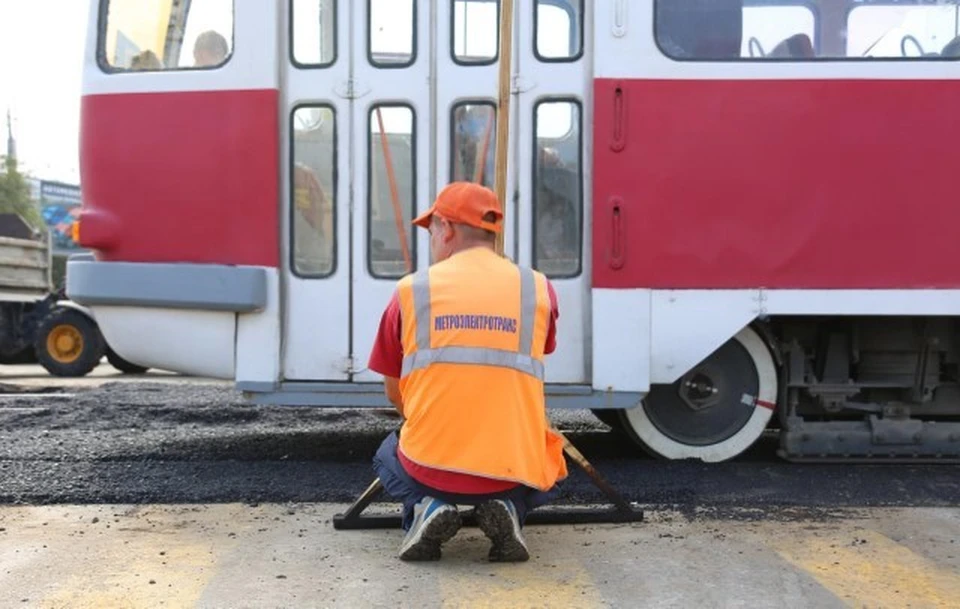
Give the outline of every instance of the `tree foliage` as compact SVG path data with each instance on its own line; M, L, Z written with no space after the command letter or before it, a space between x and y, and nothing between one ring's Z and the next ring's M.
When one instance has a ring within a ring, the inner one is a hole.
M18 214L35 229L44 229L44 223L36 203L31 199L30 187L25 176L18 170L17 159L6 156L1 156L3 170L0 174L0 213L14 213Z

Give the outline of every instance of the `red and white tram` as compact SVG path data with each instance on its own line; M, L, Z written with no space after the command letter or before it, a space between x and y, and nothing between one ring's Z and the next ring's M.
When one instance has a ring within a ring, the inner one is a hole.
M740 454L768 429L778 428L785 459L960 458L960 240L956 144L960 139L960 0L519 0L515 1L506 254L549 275L560 297L559 348L547 361L548 404L556 408L590 408L657 456L722 461ZM409 225L441 187L458 178L492 182L499 46L497 0L92 0L82 100L81 169L84 207L77 235L95 254L68 263L68 295L93 310L108 342L123 358L148 366L232 380L253 402L327 406L386 406L379 376L365 369L380 315L399 277L429 264L427 235Z

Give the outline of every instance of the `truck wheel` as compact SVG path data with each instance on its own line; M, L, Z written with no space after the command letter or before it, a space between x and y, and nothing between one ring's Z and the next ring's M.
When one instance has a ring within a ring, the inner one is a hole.
M28 346L18 351L11 353L4 353L0 352L0 365L36 364L37 362L34 350L32 346Z
M53 310L41 323L38 329L34 348L39 362L49 373L57 376L72 377L85 376L97 366L104 355L105 349L103 338L95 322L79 311L67 308L59 308Z
M119 371L125 374L144 374L149 368L134 364L124 359L111 348L107 345L106 352L106 356L109 363Z

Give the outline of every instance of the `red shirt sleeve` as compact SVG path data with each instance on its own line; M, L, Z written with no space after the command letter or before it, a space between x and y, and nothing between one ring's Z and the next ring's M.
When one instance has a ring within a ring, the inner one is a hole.
M368 369L388 377L397 378L401 376L403 353L401 338L401 324L399 299L395 291L382 316L368 364Z
M548 279L547 284L551 307L551 313L546 340L545 345L545 354L549 354L555 351L556 347L556 322L559 317L558 299L553 287Z

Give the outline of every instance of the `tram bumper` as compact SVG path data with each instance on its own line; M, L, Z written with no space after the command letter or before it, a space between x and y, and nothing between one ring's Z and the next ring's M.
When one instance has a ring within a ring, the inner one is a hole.
M188 374L234 380L236 371L237 315L261 312L266 308L268 297L268 272L266 268L207 264L109 262L96 260L89 255L71 257L67 265L66 294L71 300L92 310L108 344L124 358L144 366Z

